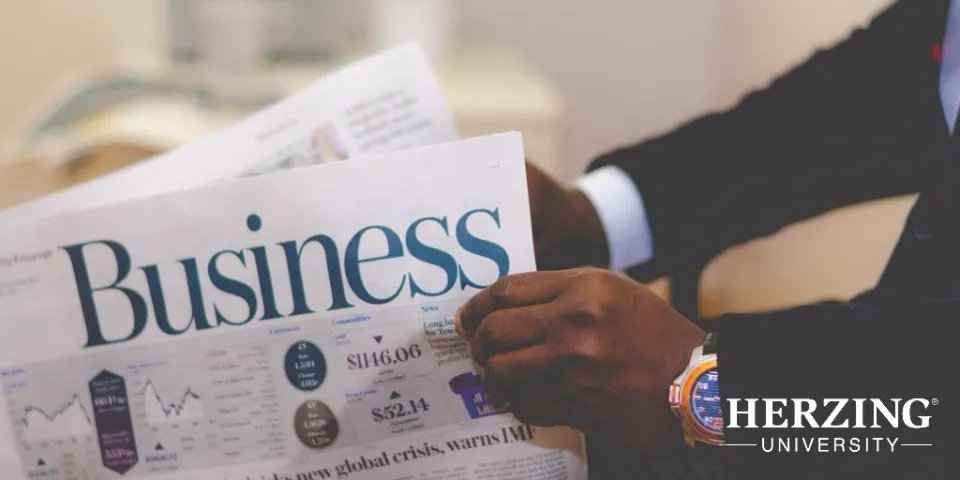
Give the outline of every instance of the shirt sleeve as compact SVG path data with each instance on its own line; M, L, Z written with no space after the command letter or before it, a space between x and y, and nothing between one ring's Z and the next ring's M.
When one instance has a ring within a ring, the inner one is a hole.
M643 199L636 185L626 172L616 166L610 165L595 170L578 179L577 186L589 199L600 217L607 238L610 254L609 265L612 270L624 270L649 261L653 256L653 247L652 236Z

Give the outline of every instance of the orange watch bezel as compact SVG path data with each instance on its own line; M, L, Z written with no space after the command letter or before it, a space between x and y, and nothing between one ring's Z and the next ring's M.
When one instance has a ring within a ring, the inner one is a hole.
M716 357L703 360L689 371L679 389L679 410L682 421L689 431L696 434L695 440L714 445L724 445L724 435L707 429L697 420L692 411L690 405L690 399L693 387L698 378L704 373L709 370L718 366Z

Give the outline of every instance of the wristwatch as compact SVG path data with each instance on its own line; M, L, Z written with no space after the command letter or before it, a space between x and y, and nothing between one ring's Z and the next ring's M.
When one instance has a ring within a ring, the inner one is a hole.
M717 333L709 333L702 345L693 350L689 364L685 371L678 376L670 387L669 400L671 410L678 416L683 429L685 442L692 447L717 446L724 445L722 401L719 394L719 384L716 353Z

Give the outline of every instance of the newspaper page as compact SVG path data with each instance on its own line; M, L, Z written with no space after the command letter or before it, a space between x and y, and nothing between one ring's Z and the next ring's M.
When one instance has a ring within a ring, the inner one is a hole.
M0 222L72 211L186 189L286 168L344 160L352 156L373 154L456 140L458 136L454 121L429 62L419 45L412 43L359 61L323 79L235 125L185 146L100 178L0 213Z
M582 435L570 429L526 426L509 415L509 405L487 395L466 343L455 334L453 312L465 299L503 275L535 269L522 140L515 132L266 175L79 212L0 226L0 376L4 398L0 436L7 462L3 478L85 479L115 478L260 480L267 479L444 480L477 479L581 480L587 477Z

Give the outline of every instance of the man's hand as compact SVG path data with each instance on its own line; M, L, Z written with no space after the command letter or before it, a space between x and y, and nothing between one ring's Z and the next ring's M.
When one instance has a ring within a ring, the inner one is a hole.
M578 190L564 188L528 161L526 172L530 202L533 232L537 262L539 270L556 270L588 265L605 266L609 261L609 252L606 236L599 218L588 198Z
M705 333L644 287L622 275L594 268L584 268L555 272L533 272L504 277L463 305L456 315L458 332L471 342L474 360L484 368L486 381L492 392L509 400L514 414L520 421L535 425L568 425L586 432L612 436L637 449L652 450L680 445L681 430L668 405L669 384L685 369L693 349L703 343Z

